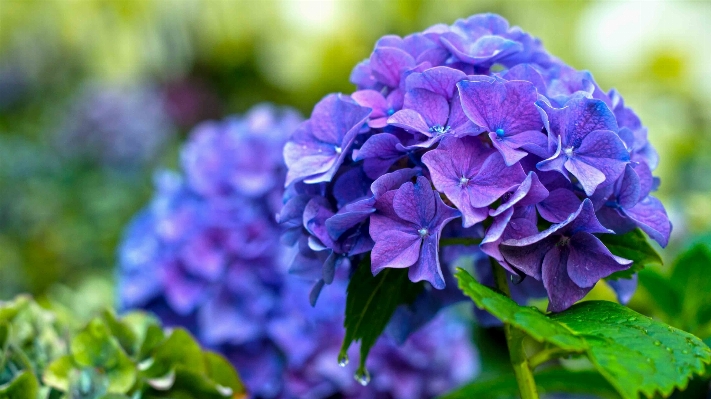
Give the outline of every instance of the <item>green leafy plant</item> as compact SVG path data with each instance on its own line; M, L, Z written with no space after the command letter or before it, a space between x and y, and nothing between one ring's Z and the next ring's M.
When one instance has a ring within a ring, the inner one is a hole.
M237 373L224 358L214 353L203 351L189 333L182 329L164 330L153 317L135 312L118 319L111 311L105 311L78 330L59 322L52 312L41 307L28 296L19 296L15 300L0 304L0 399L35 399L54 398L77 399L99 399L200 398L213 399L246 397L246 393Z

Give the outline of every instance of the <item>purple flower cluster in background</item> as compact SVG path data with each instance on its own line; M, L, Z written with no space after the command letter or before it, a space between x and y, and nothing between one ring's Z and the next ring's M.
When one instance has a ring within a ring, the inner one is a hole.
M562 311L583 297L601 279L628 268L631 261L614 256L599 239L599 234L622 234L638 227L664 247L672 228L662 204L651 195L660 182L651 174L658 164L657 154L647 139L647 130L617 91L602 92L589 72L576 70L546 52L540 41L494 14L480 14L448 25L439 25L405 37L385 36L377 42L370 58L355 66L350 79L359 89L350 95L330 94L316 105L310 118L297 129L283 150L288 170L284 208L278 219L289 229L283 238L299 250L290 271L317 281L310 295L314 302L323 286L332 282L335 269L370 251L373 274L385 268L407 268L411 281L428 281L435 289L445 288L448 270L440 265L439 240L482 233L480 249L519 280L527 276L541 282L547 291L550 311ZM619 297L628 297L635 284L611 284L626 289ZM444 226L456 218L462 229L448 229Z
M137 215L128 229L120 251L120 305L124 308L142 308L156 313L166 324L187 327L205 346L221 351L234 363L253 396L259 398L327 398L337 394L347 398L427 398L444 392L472 379L479 369L468 326L453 314L442 315L414 334L400 347L394 339L383 337L371 352L373 382L365 388L353 380L354 366L340 367L337 360L344 334L345 292L349 270L343 266L330 279L317 308L312 307L307 296L312 283L288 275L287 268L294 251L278 243L281 227L275 222L275 214L282 207L283 181L287 173L280 152L289 134L302 120L292 112L259 105L244 117L202 124L196 127L181 154L183 175L165 171L156 175L156 194L150 204Z

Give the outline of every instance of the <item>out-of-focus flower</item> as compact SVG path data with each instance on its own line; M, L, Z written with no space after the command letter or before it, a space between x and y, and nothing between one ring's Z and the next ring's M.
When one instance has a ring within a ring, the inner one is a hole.
M337 261L353 247L346 236L332 256L332 273L316 309L308 300L313 281L299 279L287 273L289 257L301 258L305 264L314 253L310 246L323 245L315 239L328 237L326 230L339 226L325 226L323 215L331 216L330 205L311 201L314 192L287 193L292 198L280 215L285 223L301 229L305 225L316 238L295 253L279 243L279 228L274 217L280 206L286 169L281 158L281 149L289 133L298 125L299 119L293 112L262 105L242 117L197 125L182 152L182 165L185 177L173 172L161 172L156 175L156 193L150 204L137 215L127 230L120 252L120 303L125 308L142 308L155 312L166 324L187 327L205 345L224 353L237 368L253 395L265 398L327 398L337 394L347 398L428 398L453 388L473 378L477 370L477 360L466 323L453 314L443 315L416 332L400 347L399 340L383 337L373 349L372 384L364 388L353 378L354 366L339 367L338 355L344 335L345 295L349 267ZM372 184L372 198L363 200L362 208L376 206L381 197L419 172L414 170L403 170ZM346 202L359 197L363 187L338 187L336 196ZM436 193L425 178L419 187L434 201ZM457 212L438 201L441 208L436 215ZM362 214L355 210L344 218L343 225ZM291 213L299 214L298 222L290 219ZM317 262L319 269L326 259L320 258Z
M346 250L348 242L375 243L371 254L373 274L385 267L409 269L411 281L427 280L436 289L446 288L447 273L435 262L423 269L420 260L435 259L440 238L460 238L461 230L443 228L455 213L431 224L437 208L452 204L461 212L463 228L476 227L484 231L481 249L519 279L528 276L544 283L553 311L564 310L578 300L600 279L629 266L630 261L614 258L594 234L623 234L638 226L661 244L666 244L672 228L662 204L648 194L659 186L652 174L659 160L638 117L627 107L618 91L603 92L589 72L576 70L547 53L539 41L495 14L483 14L456 21L452 26L438 25L405 37L386 36L377 41L371 56L352 69L351 80L358 88L351 96L329 95L317 105L310 120L305 121L285 147L289 176L286 199L289 221L303 220L302 229L295 222L289 232L289 242L298 243L302 257L297 257L291 270L308 271L316 283L312 298L331 280L336 265L354 263L369 249L365 244L358 251ZM366 186L402 170L418 170L417 186L422 193L431 181L438 192L435 196L402 195L413 186L414 175L404 180L388 178L387 191L377 194ZM514 258L511 247L525 247L554 239L562 245L541 250L541 257ZM317 125L339 134L317 140L310 138ZM326 121L323 110L332 109L337 98L340 109L358 110L358 118L344 111L330 112ZM590 265L581 253L594 253L603 263ZM294 197L309 204L297 209ZM408 210L413 215L410 219L396 213ZM353 187L345 197L339 187ZM582 226L582 231L564 227L570 224ZM415 227L397 224L405 218ZM436 224L437 237L429 235Z
M174 132L174 127L166 111L164 100L158 89L149 85L119 85L99 83L86 86L72 101L63 117L54 139L58 148L66 157L118 169L135 167L154 160Z

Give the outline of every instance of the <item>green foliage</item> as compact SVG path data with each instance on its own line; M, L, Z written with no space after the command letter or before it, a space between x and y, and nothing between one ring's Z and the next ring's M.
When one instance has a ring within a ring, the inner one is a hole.
M620 399L619 395L615 390L600 374L593 371L571 371L556 368L543 371L536 375L536 383L539 393L566 393L594 395L601 399ZM517 382L513 374L504 374L490 379L479 380L439 397L439 399L465 399L476 398L499 399L517 399L519 394Z
M11 302L0 303L0 399L36 399L55 398L78 399L146 399L154 398L203 399L240 398L247 394L236 372L226 360L217 354L203 351L192 337L181 328L165 333L154 318L137 312L118 319L111 311L105 311L78 330L58 322L54 314L38 305L29 298L22 296Z
M613 254L626 259L632 260L633 262L629 269L617 272L608 277L608 279L615 280L621 278L629 278L635 273L643 269L648 265L654 264L661 265L663 264L661 257L649 242L645 234L638 228L623 235L611 234L603 234L598 237Z
M680 255L675 261L671 273L668 277L653 270L646 270L639 275L640 284L650 295L656 306L654 310L661 314L656 315L669 323L694 333L703 338L711 336L711 276L709 272L711 268L711 251L706 245L699 243Z
M460 288L480 307L490 312L503 321L514 326L540 342L546 342L572 353L581 353L586 355L601 375L626 399L635 399L642 393L651 398L657 391L667 396L677 387L683 388L694 374L703 373L706 364L711 364L711 350L697 337L637 313L623 306L611 302L599 301L582 302L561 313L547 315L534 308L519 306L509 298L477 282L464 269L457 272Z
M382 333L397 307L402 304L411 304L424 287L421 283L415 284L409 281L406 269L385 269L376 276L372 276L369 256L366 256L354 273L348 285L347 294L345 322L346 333L339 356L339 362L347 362L347 350L354 341L360 340L360 362L358 372L363 376L367 375L365 364L369 351Z

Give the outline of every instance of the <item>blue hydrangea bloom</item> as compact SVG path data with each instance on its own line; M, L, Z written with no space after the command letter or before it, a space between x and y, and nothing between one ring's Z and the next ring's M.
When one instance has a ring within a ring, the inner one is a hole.
M428 398L445 392L472 379L478 371L477 353L471 342L468 322L453 313L429 321L434 314L414 323L408 333L380 339L370 353L372 383L364 388L353 378L355 363L340 368L337 360L344 333L345 296L350 268L345 255L373 246L373 242L359 243L358 238L369 237L367 230L349 231L382 204L382 197L420 173L419 169L400 170L373 183L356 168L344 173L346 183L361 182L332 188L338 205L352 204L352 211L344 211L340 223L324 199L321 185L293 184L285 193L282 186L287 172L280 153L289 133L298 127L300 118L293 112L260 105L243 117L197 125L181 153L182 173L163 171L156 174L154 199L130 223L119 252L119 303L124 308L142 308L156 313L167 325L186 327L207 347L220 351L235 365L255 398L328 398L337 395L347 398ZM301 265L301 279L286 272L290 264ZM284 226L279 226L274 216L282 206L282 196L289 199L279 215ZM280 232L286 229L285 242L298 245L294 251L280 242ZM322 299L314 309L309 300L322 291ZM323 276L322 265L331 262L331 274ZM315 293L311 285L320 278L321 283ZM434 193L428 184L424 185L433 201ZM302 230L308 231L311 239L303 239ZM402 331L402 323L388 329Z
M617 91L603 92L589 72L575 70L547 52L540 41L497 15L481 13L448 25L440 24L406 37L389 35L378 40L369 58L358 64L349 76L357 89L350 95L329 95L317 105L311 119L303 124L284 149L290 173L286 192L300 192L286 197L282 219L289 221L288 241L299 244L301 255L290 267L296 271L308 270L316 284L312 301L340 265L353 264L370 255L374 274L385 267L407 268L412 281L426 280L434 289L445 289L451 273L438 260L438 246L428 234L435 225L438 239L456 238L469 229L482 230L480 250L520 280L527 276L545 287L552 311L568 308L608 274L628 267L629 261L613 257L597 237L601 234L622 234L638 227L663 246L668 242L672 227L662 204L653 195L660 182L652 175L660 158L649 141L646 128ZM367 187L402 170L418 170L404 180L390 179L386 191L378 193ZM581 236L567 233L565 227L581 217L590 220ZM403 195L408 190L430 183L437 193L433 202L428 195ZM622 300L628 300L635 285L633 280L613 284ZM541 255L524 258L512 256L514 246ZM301 202L293 199L307 194L312 207L296 207ZM334 134L316 139L315 124ZM595 265L586 264L580 253L603 262ZM450 222L456 213L449 214L450 205L457 209L461 222ZM554 239L567 243L551 250L547 243ZM298 226L299 215L319 215L302 221ZM460 223L463 229L450 229L447 223ZM421 228L427 239L419 239L415 233ZM346 197L340 187L351 187ZM416 231L402 221L420 226Z

